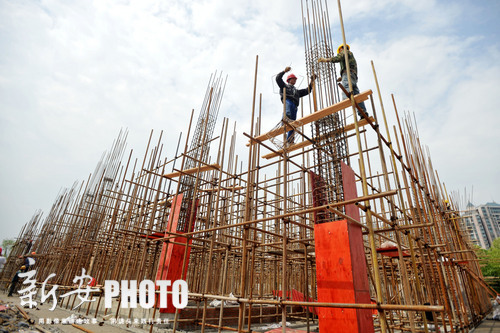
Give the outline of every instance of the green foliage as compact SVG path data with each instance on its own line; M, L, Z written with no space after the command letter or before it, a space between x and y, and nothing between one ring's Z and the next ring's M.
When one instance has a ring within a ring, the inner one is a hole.
M2 246L1 246L3 250L2 253L3 256L7 257L10 251L10 250L15 243L15 239L4 239L2 242Z
M498 238L493 241L491 248L489 250L479 249L477 253L479 258L482 259L482 263L481 268L483 275L488 283L498 292L500 293L500 238Z

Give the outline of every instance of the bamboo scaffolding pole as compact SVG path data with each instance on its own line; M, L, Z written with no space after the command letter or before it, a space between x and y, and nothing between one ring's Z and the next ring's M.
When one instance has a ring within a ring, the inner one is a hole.
M365 171L365 167L360 138L359 128L356 115L355 103L357 102L352 94L351 95L350 100L351 102L354 120L356 135L356 139L358 144L359 158L359 164L362 181L363 196L368 196L368 189ZM371 254L371 258L376 258L377 254L376 252L375 239L373 231L373 223L370 209L368 209L366 213L366 221L369 232L368 236L369 240ZM378 261L376 259L372 261L375 284L377 303L383 303L381 282ZM347 45L344 28L340 0L337 1L343 42L343 45ZM344 52L346 69L348 79L349 91L353 91L352 86L348 57L348 52ZM386 333L387 320L386 322L385 313L379 310L380 322L382 333ZM365 201L365 206L369 206L369 200Z

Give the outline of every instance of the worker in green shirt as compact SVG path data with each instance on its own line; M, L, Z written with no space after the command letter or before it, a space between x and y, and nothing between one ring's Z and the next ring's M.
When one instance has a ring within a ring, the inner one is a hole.
M342 84L347 91L349 91L349 87L346 67L344 51L344 44L341 44L337 50L337 56L329 58L318 58L318 62L325 62L340 63ZM357 64L355 58L353 54L350 50L350 45L346 44L347 48L350 73L351 82L353 90L354 95L358 95L360 92L357 83L358 79L357 74ZM368 114L365 106L364 102L358 103L358 104L363 111ZM347 97L343 92L343 99L347 99ZM358 110L358 115L362 118L361 114Z

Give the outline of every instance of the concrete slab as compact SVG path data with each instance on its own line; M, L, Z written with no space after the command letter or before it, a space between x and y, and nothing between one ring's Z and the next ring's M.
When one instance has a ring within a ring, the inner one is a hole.
M472 331L470 332L479 333L500 333L500 321L496 320L493 320L485 319L481 324Z

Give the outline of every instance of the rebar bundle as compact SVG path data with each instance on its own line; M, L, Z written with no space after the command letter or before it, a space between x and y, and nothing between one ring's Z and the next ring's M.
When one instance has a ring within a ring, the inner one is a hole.
M344 130L344 112L339 112L324 117L312 123L312 132L318 148L314 152L315 166L314 175L312 175L314 200L320 205L330 202L340 202L344 201L342 178L341 161L348 163L348 154L347 139ZM303 25L306 50L305 56L308 75L317 75L316 88L314 103L314 110L334 104L338 101L338 88L336 84L336 71L334 64L318 63L319 57L328 58L335 56L330 33L329 17L326 8L327 4L320 1L306 1L306 9L302 0L303 12ZM316 214L316 223L322 223L343 218L329 211L321 211ZM344 212L342 207L339 211Z
M217 77L215 73L210 79L209 82L199 116L191 142L189 151L185 155L185 159L183 165L183 169L192 169L200 164L207 164L210 150L210 145L225 87L225 82L222 78L222 73ZM196 178L191 175L183 175L180 177L178 193L183 193L184 199L181 205L181 217L177 227L177 231L187 232L189 227L189 223L194 203L193 200L195 193L195 188Z

